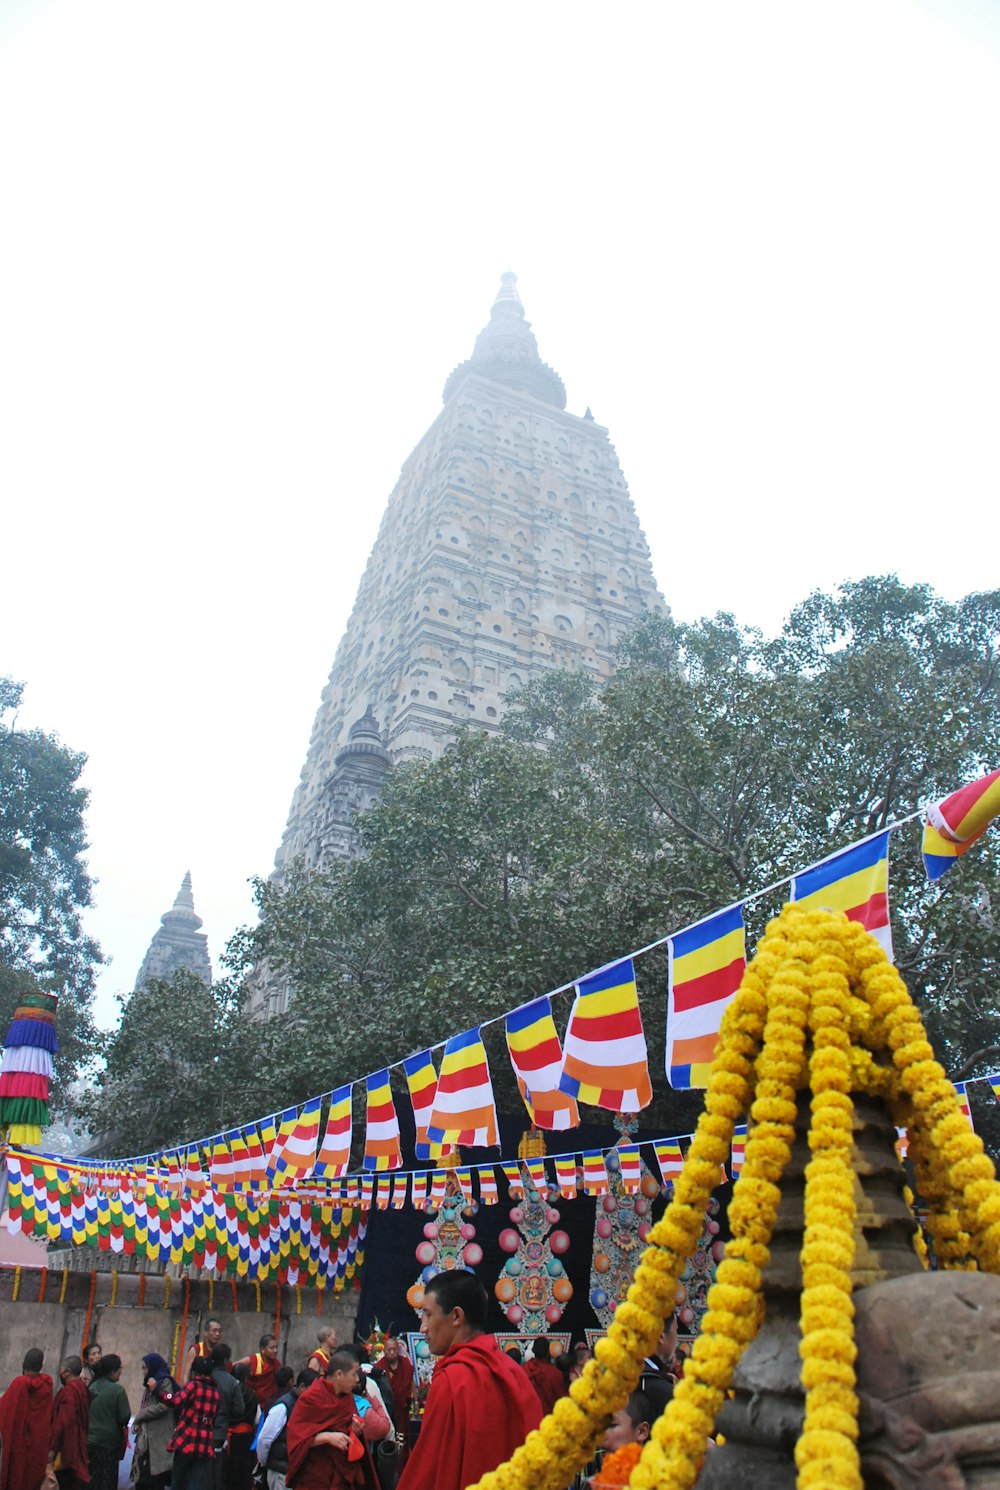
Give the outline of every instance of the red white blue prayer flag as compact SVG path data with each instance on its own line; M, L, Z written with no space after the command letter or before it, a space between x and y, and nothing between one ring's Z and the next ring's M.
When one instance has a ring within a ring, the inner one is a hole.
M858 922L880 943L889 960L893 959L888 897L888 861L890 833L886 831L836 854L796 876L792 880L792 900L810 909L827 909L844 912L850 920Z
M668 995L666 1037L666 1073L670 1085L676 1089L706 1088L724 1012L738 989L746 967L745 930L741 906L736 905L710 917L668 938Z
M927 877L932 881L939 879L985 832L990 823L1000 814L1000 768L960 789L926 809L926 823L923 834L922 851Z
M652 1100L646 1045L641 1019L632 960L625 959L579 982L564 1044L563 1073L560 1082L561 1089L575 1100L616 1112L631 1113L641 1110Z

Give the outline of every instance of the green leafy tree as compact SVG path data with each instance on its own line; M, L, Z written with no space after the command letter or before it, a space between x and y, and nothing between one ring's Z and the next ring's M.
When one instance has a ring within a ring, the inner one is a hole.
M106 1062L84 1114L91 1131L110 1152L136 1154L211 1135L231 1124L262 1113L268 1102L256 1078L255 1032L241 1016L239 1002L230 1000L228 984L211 989L190 972L181 969L170 980L150 979L132 994L119 996L120 1016L118 1027L106 1046Z
M287 1015L255 1027L255 1066L267 1098L243 1109L249 1117L362 1075L550 990L735 901L758 896L749 910L750 944L789 892L767 887L837 849L914 812L923 800L947 793L993 764L1000 731L1000 594L971 596L956 605L889 576L872 578L805 600L773 640L723 614L688 627L656 617L625 641L615 675L599 694L583 674L548 672L514 697L500 735L465 731L440 759L394 770L382 801L360 820L364 856L316 873L296 865L280 883L258 882L259 925L236 938L228 951L232 989L262 960L293 992ZM949 1071L1000 1037L995 1011L998 838L994 832L953 868L940 888L927 886L919 855L919 825L913 822L894 839L890 887L898 962L928 1019ZM662 948L637 964L652 1069L663 1071L666 957ZM498 1024L486 1041L498 1094L511 1111L518 1107ZM700 1099L667 1092L648 1116L684 1131Z
M53 1094L57 1106L78 1072L91 1056L94 1039L92 1008L95 969L103 960L97 943L83 931L81 913L91 903L92 883L83 857L87 847L84 817L89 794L78 782L87 757L64 747L52 733L18 728L17 715L24 686L0 676L0 1036L6 1029L22 989L37 984L60 995L58 1026L60 1049Z

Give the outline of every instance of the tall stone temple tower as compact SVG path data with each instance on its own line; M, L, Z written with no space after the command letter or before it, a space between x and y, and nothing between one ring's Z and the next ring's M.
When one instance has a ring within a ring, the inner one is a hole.
M511 272L507 274L471 357L452 372L444 387L444 408L405 463L389 502L316 716L307 757L276 860L276 873L300 856L310 867L356 852L353 815L377 799L390 766L442 753L460 722L494 730L500 723L504 694L548 668L586 669L601 681L611 675L615 642L648 611L666 611L652 572L650 555L608 432L587 411L582 417L567 412L564 383L541 359Z
M160 928L155 932L136 979L135 989L139 990L151 978L170 980L177 971L185 968L210 987L213 980L207 936L199 930L204 923L194 910L191 874L186 872L171 910L162 915Z

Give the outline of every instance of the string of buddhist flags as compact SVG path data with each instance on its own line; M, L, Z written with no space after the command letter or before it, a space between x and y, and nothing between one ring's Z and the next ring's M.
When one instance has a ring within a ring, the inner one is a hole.
M721 911L503 1015L508 1052L526 1110L537 1128L559 1132L579 1125L581 1103L620 1113L640 1112L653 1097L635 977L635 959L665 945L668 955L665 1075L675 1090L704 1087L723 1013L737 990L746 965L744 907L790 884L792 900L842 910L878 938L891 958L888 888L890 838L896 830L922 814L914 813ZM416 1129L416 1158L422 1162L437 1162L459 1147L491 1147L499 1142L496 1106L482 1031L494 1018L445 1040L439 1075L432 1058L440 1043L367 1077L367 1123L362 1169L370 1174L399 1170L403 1162L389 1073L395 1068L404 1071ZM152 1164L166 1171L214 1172L225 1183L232 1167L232 1187L238 1193L302 1180L337 1181L348 1175L352 1138L352 1082L282 1113L166 1152L104 1163L122 1166ZM922 849L929 879L935 880L972 845L1000 810L999 769L926 809ZM573 989L575 997L561 1045L552 1014L551 998Z
M383 1172L348 1178L325 1189L304 1183L294 1191L243 1194L213 1190L207 1175L190 1191L186 1175L162 1176L147 1170L143 1178L17 1150L8 1152L9 1200L8 1229L49 1243L82 1246L245 1278L339 1289L349 1283L362 1266L369 1210L411 1207L421 1210L440 1208L453 1175L467 1203L498 1204L497 1167L515 1199L522 1198L530 1184L543 1201L556 1192L563 1201L609 1194L609 1156L615 1154L621 1184L628 1193L640 1190L643 1160L658 1172L663 1189L669 1190L680 1173L691 1133L669 1137L619 1142L615 1147L418 1172ZM720 1184L737 1178L744 1162L747 1128L740 1124L733 1133L729 1173L721 1167ZM972 1126L966 1082L955 1084L962 1110ZM1000 1073L972 1080L986 1080L1000 1101ZM905 1134L900 1135L900 1158L905 1158Z

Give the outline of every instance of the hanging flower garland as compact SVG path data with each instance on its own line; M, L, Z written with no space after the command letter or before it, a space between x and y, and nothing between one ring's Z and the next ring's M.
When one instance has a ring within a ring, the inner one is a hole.
M582 1377L513 1457L469 1490L560 1490L593 1453L611 1413L624 1404L673 1304L677 1279L698 1238L705 1206L731 1148L734 1124L749 1112L751 1120L744 1164L729 1207L733 1234L709 1297L703 1328L674 1395L627 1480L637 1490L688 1490L698 1474L709 1433L741 1354L758 1329L763 1313L762 1279L780 1196L779 1184L792 1152L797 1091L811 1089L810 1158L806 1173L801 1352L807 1411L796 1453L799 1490L860 1490L851 1272L853 1258L852 1091L876 1095L908 1121L920 1188L931 1209L934 1241L950 1236L953 1253L965 1248L981 1267L1000 1273L1000 1186L980 1141L961 1113L954 1089L935 1060L910 994L876 942L842 914L790 906L770 926L724 1018L703 1111L672 1200L652 1232L633 1285Z
M848 966L835 939L814 965L809 1019L812 1047L809 1070L812 1095L809 1145L812 1157L806 1169L802 1263L801 1331L802 1381L806 1391L806 1415L795 1452L799 1490L863 1490L858 1449L858 1400L855 1390L852 1283L851 1272L855 1255L853 1149L849 1013L850 993Z

